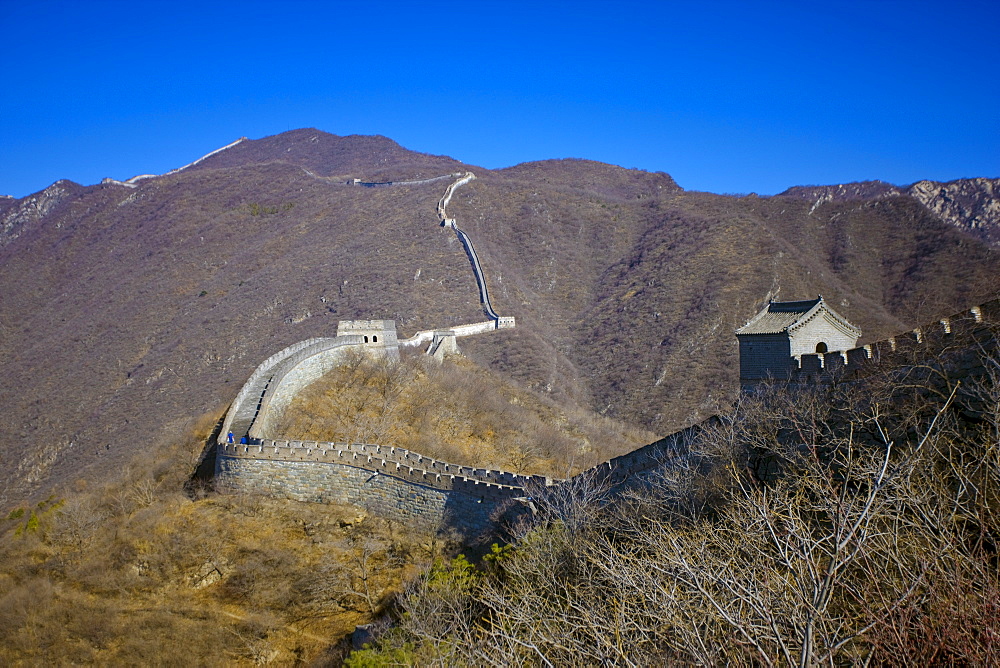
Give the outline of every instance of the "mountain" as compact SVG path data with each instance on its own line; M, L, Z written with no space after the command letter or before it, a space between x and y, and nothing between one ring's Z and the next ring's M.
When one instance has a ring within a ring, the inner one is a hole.
M879 181L872 181L830 186L801 186L788 189L780 195L814 201L816 206L829 201L870 200L892 197L912 197L940 219L996 247L1000 247L1000 179L976 178L957 180L945 183L923 180L905 187L898 187Z
M895 186L863 188L864 196L819 198L827 191L795 189L771 198L733 197L685 191L668 176L583 160L547 160L492 171L409 150L384 137L341 137L306 129L238 143L168 175L85 186L62 180L28 198L0 201L0 407L0 500L8 504L81 479L97 479L126 464L136 453L174 442L198 423L219 417L253 369L271 353L305 338L334 335L339 318L393 318L401 334L484 320L470 265L452 230L440 226L435 207L451 179L370 189L347 184L354 179L375 182L426 179L471 170L478 178L456 190L447 211L473 239L498 313L517 317L517 329L460 340L467 357L548 400L585 408L665 434L709 415L733 399L738 384L735 330L769 298L823 297L864 330L863 343L994 297L1000 275L1000 253L971 225L957 226L913 193L888 194ZM989 212L997 207L982 185L962 207Z

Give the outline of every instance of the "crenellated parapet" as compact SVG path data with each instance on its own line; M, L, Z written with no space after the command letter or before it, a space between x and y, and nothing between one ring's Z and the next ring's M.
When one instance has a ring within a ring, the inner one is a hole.
M263 440L252 444L222 443L217 449L216 486L220 491L258 493L311 502L341 503L359 506L381 516L431 531L447 527L475 534L486 529L502 516L527 512L528 491L555 484L553 480L540 476L526 476L504 471L455 465L399 448L379 445L283 440Z
M518 474L505 471L456 465L419 454L405 449L382 445L265 439L251 444L222 443L218 451L218 456L246 459L273 460L337 464L353 467L442 490L482 488L478 491L492 490L497 493L513 492L520 496L528 486L552 486L554 480L543 476Z
M996 349L996 328L1000 323L1000 299L995 299L904 333L849 350L826 353L803 354L793 357L787 380L796 383L827 382L834 379L847 379L863 376L880 368L904 367L926 359L951 355L963 356L963 352L971 352L970 347L982 346L988 349ZM774 380L783 380L782 374L774 373Z

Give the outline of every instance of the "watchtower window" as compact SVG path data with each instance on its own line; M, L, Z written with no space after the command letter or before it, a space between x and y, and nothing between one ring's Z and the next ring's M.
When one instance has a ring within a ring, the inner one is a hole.
M372 342L378 342L378 340L377 335L373 335L372 338Z
M826 343L824 342L819 342L816 347L816 353L827 353L828 351L828 347Z
M369 339L367 335L366 334L363 338L364 343L368 343L369 341Z

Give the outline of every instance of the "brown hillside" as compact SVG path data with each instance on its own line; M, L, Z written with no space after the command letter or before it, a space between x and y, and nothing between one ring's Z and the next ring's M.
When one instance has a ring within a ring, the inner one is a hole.
M935 216L972 236L1000 248L1000 179L974 178L957 180L945 183L923 180L905 187L899 187L879 181L872 181L830 186L799 186L788 189L778 196L805 199L818 204L829 201L867 200L900 197L912 197Z
M312 128L295 130L254 141L240 143L232 148L212 156L193 166L193 170L229 168L261 163L280 162L298 166L324 177L365 177L370 180L385 181L396 179L422 179L456 171L463 167L459 162L445 156L435 156L409 151L387 137L354 135L339 137Z
M17 201L0 212L0 230L18 230L0 249L0 372L2 495L7 504L79 477L102 477L141 448L167 443L190 421L206 413L220 415L257 364L285 345L314 336L332 336L339 318L394 318L401 334L484 319L469 263L453 232L439 226L434 206L448 183L370 188L342 185L349 178L388 180L432 177L468 168L447 158L411 152L382 137L338 137L310 129L239 144L181 172L139 182L135 189L117 185L75 186ZM461 349L473 360L550 400L630 420L661 434L710 413L734 396L736 349L733 333L770 295L788 299L821 294L875 339L988 298L998 290L998 252L946 224L910 197L825 203L810 212L813 202L789 197L737 198L681 191L670 177L580 160L536 162L496 171L473 168L479 179L457 190L448 211L475 241L497 311L518 318L517 330L461 340ZM47 197L53 204L43 212L35 205Z

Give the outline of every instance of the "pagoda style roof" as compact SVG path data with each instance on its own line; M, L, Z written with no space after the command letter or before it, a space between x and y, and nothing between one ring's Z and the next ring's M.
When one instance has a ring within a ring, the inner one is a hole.
M828 306L821 295L813 300L778 302L773 301L735 332L737 336L744 335L776 334L793 331L822 314L833 324L844 331L859 337L862 331Z

